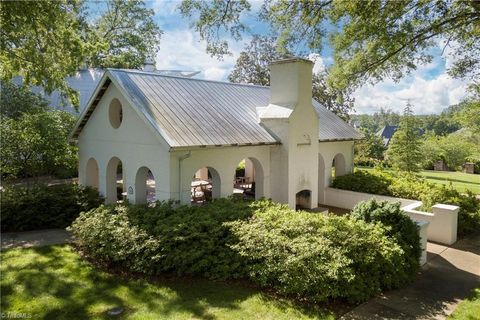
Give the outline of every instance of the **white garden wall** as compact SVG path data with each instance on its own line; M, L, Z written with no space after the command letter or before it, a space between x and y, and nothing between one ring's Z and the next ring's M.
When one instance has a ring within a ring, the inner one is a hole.
M419 221L424 221L429 223L427 233L428 240L450 245L456 242L457 236L457 224L459 207L450 205L438 204L433 206L432 213L414 210L422 205L420 201L398 198L351 191L332 188L325 188L325 199L324 204L331 206L348 209L352 209L358 202L373 199L392 202L401 202L401 208L413 219Z

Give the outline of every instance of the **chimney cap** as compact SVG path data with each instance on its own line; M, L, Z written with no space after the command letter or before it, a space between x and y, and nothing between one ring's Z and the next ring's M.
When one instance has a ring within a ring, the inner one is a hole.
M315 64L311 60L303 58L297 57L291 57L293 58L289 58L272 61L270 65L281 64L291 63L296 62L303 62L311 64Z

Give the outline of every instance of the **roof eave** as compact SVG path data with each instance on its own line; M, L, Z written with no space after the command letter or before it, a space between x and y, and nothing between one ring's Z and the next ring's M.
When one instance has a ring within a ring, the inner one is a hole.
M230 144L208 145L201 145L179 146L174 146L170 147L170 151L179 151L183 150L200 149L226 148L231 147L240 147L261 146L266 146L281 145L281 142L259 142L257 143L240 143Z

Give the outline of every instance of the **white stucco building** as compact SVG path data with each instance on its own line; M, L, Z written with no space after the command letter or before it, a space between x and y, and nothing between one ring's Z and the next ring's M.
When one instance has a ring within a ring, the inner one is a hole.
M255 198L266 197L278 202L287 203L293 208L298 205L311 208L325 202L325 189L332 180L332 162L336 163L334 173L340 175L353 170L353 142L362 137L357 131L312 98L312 62L296 58L274 62L271 66L271 86L267 87L210 81L161 75L152 72L110 69L105 72L81 115L72 135L79 147L79 178L81 184L97 187L109 203L117 201L117 179L121 178L129 200L135 203L146 201L146 181L149 176L155 180L155 200L175 199L190 204L192 197L192 181L195 176L211 182L213 197L225 197L233 194L235 169L243 159L246 164L245 176L255 183Z

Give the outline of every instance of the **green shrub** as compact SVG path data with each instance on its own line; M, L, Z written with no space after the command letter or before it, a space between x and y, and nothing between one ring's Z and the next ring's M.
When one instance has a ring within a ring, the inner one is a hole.
M86 253L103 263L112 263L126 268L131 271L148 273L147 271L155 269L157 263L161 263L162 258L159 241L142 229L132 224L128 216L128 207L122 206L106 206L103 205L90 211L81 213L79 217L75 220L69 228L73 233L78 242Z
M269 204L257 208L255 215L247 221L237 221L229 223L233 233L238 237L239 241L232 247L248 260L251 278L263 286L273 287L285 294L313 301L320 301L330 298L343 298L353 302L363 301L386 288L392 288L401 284L405 277L399 277L398 267L404 265L406 256L400 246L384 235L385 231L381 225L370 224L345 217L326 216L319 214L293 211L286 206Z
M401 285L406 278L399 271L399 266L405 266L407 257L394 238L385 235L388 230L383 226L349 218L294 211L283 205L277 205L265 199L251 203L230 199L218 199L205 206L178 206L171 202L157 202L155 207L136 205L103 206L81 214L71 227L78 246L87 254L100 261L134 271L152 275L166 273L201 275L210 278L229 278L248 277L258 284L275 288L280 292L312 301L319 301L331 298L342 298L352 301L364 301L381 290Z
M158 202L154 208L146 205L131 205L116 207L100 207L82 215L73 224L71 228L80 246L89 254L102 260L116 262L132 268L129 259L148 260L137 264L148 274L158 274L164 272L171 272L179 275L184 274L201 275L210 278L237 278L246 275L242 257L227 245L235 239L223 223L229 221L246 218L252 214L252 209L247 202L222 199L218 199L204 206L177 206L172 202ZM139 245L140 254L136 251L130 252L118 248L136 247L134 243L129 243L124 239L123 230L129 227L135 228L134 234L142 239L148 235L149 239L155 239L156 252L148 255L143 255L147 250ZM102 245L102 241L108 241L109 245L99 250L95 249ZM155 263L151 265L151 257L155 257ZM97 237L90 237L91 233L96 233ZM97 239L103 239L99 243Z
M410 280L415 276L419 266L419 259L421 255L420 239L417 225L405 212L400 209L401 202L394 203L390 203L386 201L377 201L371 198L371 200L358 203L352 211L351 216L355 219L362 220L369 223L380 223L385 227L387 236L394 239L400 246L406 254L405 263L398 266L398 277L396 280L401 281L397 285Z
M385 195L389 195L388 187L391 183L390 177L386 174L371 174L365 171L357 171L354 173L347 174L343 176L336 177L333 182L332 187L345 190Z
M67 184L54 186L38 185L30 187L6 187L1 194L1 232L35 230L53 228L64 228L79 216L80 212L89 210L98 206L104 202L95 189L82 187L75 184Z
M454 189L452 185L441 185L430 183L422 177L415 174L402 172L392 173L387 173L380 170L374 170L370 172L360 170L352 174L348 174L337 178L333 181L333 187L341 189L397 197L422 201L422 210L431 211L433 205L439 203L456 205L460 207L458 215L458 235L464 235L480 229L480 199L476 198L474 194L469 191L463 194Z

